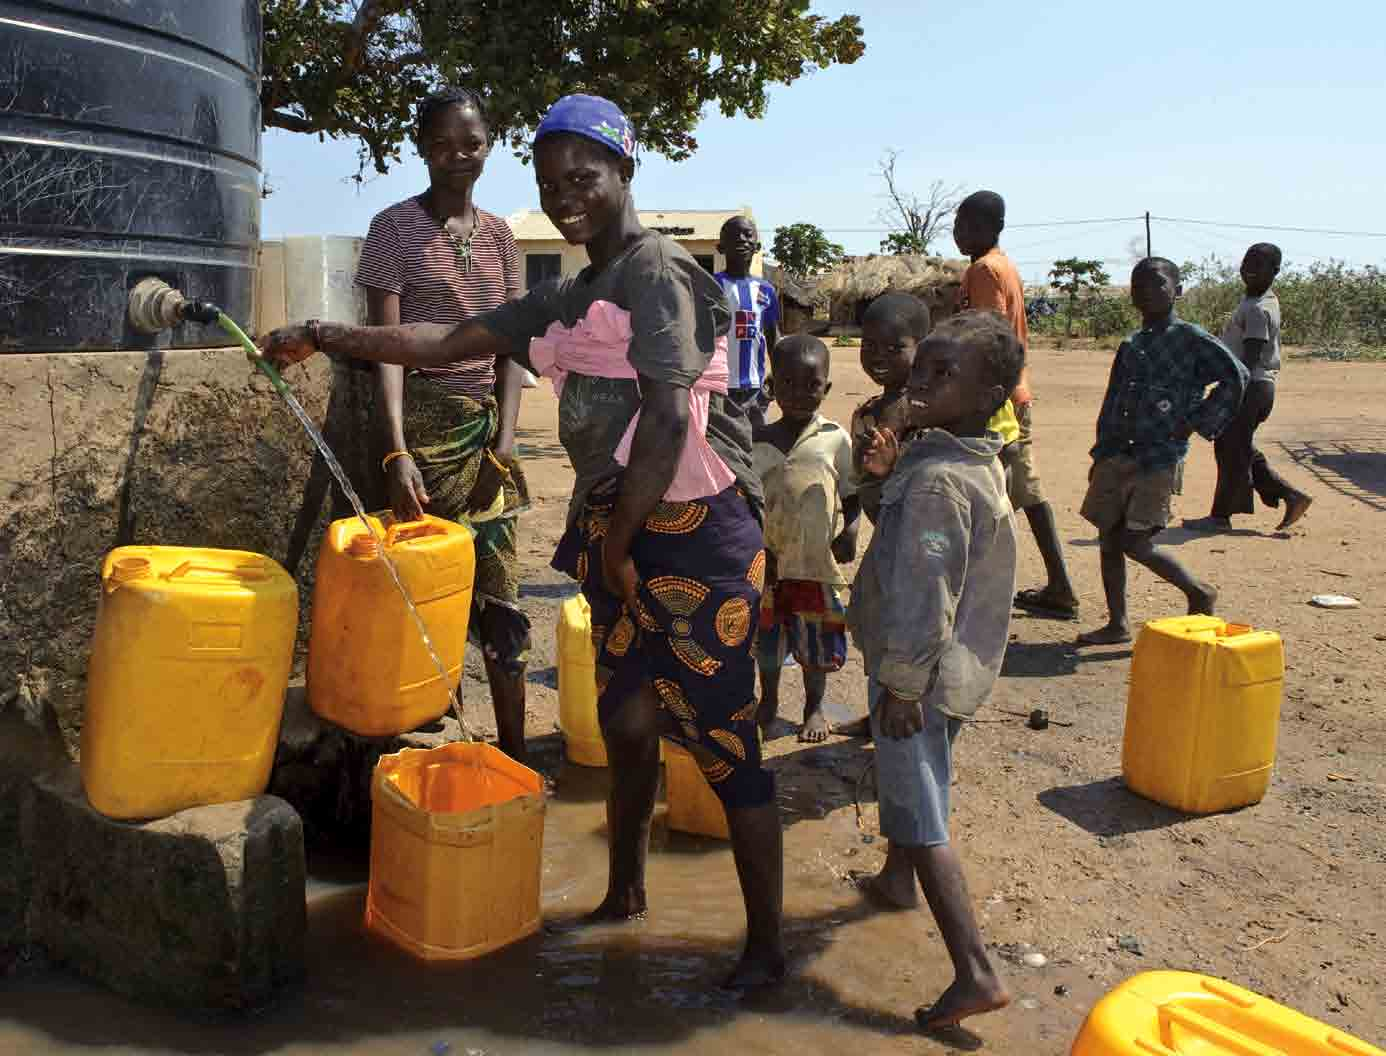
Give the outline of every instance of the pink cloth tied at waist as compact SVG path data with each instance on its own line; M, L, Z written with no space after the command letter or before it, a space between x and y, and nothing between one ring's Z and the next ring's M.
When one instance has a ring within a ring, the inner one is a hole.
M594 301L583 318L570 328L552 322L542 337L531 340L530 361L536 371L551 380L555 392L560 396L568 373L600 377L638 379L627 357L632 334L629 312L608 301ZM714 355L708 367L691 388L689 400L690 424L673 481L663 497L670 501L689 501L716 495L735 482L735 475L711 447L706 438L711 392L726 393L729 376L726 335L717 338ZM613 456L622 467L626 465L639 416L638 412L630 422Z

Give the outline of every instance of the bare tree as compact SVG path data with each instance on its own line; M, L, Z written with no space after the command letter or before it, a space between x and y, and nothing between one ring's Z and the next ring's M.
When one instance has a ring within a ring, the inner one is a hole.
M907 253L925 254L950 220L963 195L962 186L946 187L942 180L933 180L924 196L901 187L897 173L898 150L888 149L881 158L878 171L885 183L887 204L878 212L878 218L890 232L881 243L881 251L897 255Z

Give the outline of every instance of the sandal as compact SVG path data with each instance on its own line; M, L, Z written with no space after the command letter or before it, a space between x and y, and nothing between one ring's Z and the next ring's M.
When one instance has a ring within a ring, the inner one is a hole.
M1078 616L1078 603L1056 601L1042 589L1026 589L1018 592L1014 599L1015 606L1034 613L1055 619L1076 620Z

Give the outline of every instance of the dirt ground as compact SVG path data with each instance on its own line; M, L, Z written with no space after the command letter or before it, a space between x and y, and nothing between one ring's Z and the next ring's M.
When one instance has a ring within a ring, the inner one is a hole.
M1016 1001L944 1040L918 1036L910 1016L948 983L951 968L928 912L875 913L847 880L851 871L878 868L884 851L870 782L857 789L872 749L841 737L811 748L794 740L803 687L794 670L785 672L783 724L769 747L785 822L786 926L795 975L776 993L737 1003L712 987L736 954L743 920L727 845L660 832L650 859L650 919L615 929L552 930L480 960L449 968L416 964L363 931L364 870L311 857L307 985L259 1018L205 1024L134 1006L60 974L0 987L0 1051L338 1054L689 1053L991 1052L1030 1056L1067 1053L1087 1011L1110 988L1139 971L1168 967L1206 972L1241 984L1378 1045L1386 1043L1386 957L1386 695L1379 686L1386 653L1386 572L1379 558L1386 504L1386 368L1290 360L1263 442L1269 457L1316 500L1300 531L1277 536L1271 510L1242 520L1236 535L1203 538L1172 529L1164 540L1220 588L1223 615L1282 634L1288 663L1276 775L1262 804L1213 817L1188 817L1138 798L1122 787L1120 753L1131 648L1075 649L1075 631L1104 619L1094 531L1078 517L1094 423L1110 366L1110 351L1036 349L1036 454L1084 606L1078 625L1015 615L1003 678L992 701L957 741L953 828L986 936ZM524 397L521 436L536 507L522 523L523 596L536 628L527 732L554 784L544 839L544 918L555 925L595 905L604 887L603 772L559 765L554 632L560 601L573 586L546 566L563 526L571 475L556 439L556 403L545 382ZM870 391L854 349L836 349L828 414L842 422ZM1179 612L1175 592L1138 568L1130 576L1132 618L1138 621ZM829 683L827 707L836 719L864 713L864 677L857 654ZM1214 479L1211 447L1199 441L1190 455L1181 514L1205 514ZM463 694L469 719L487 729L490 708L479 662L471 655ZM1027 528L1020 527L1021 585L1038 585L1041 565ZM1318 593L1347 593L1363 600L1358 610L1328 611L1307 604ZM1033 707L1048 708L1056 724L1033 732L1022 717Z
M1131 795L1120 781L1120 752L1131 649L1074 647L1074 633L1105 618L1094 530L1079 517L1094 426L1112 358L1109 350L1049 348L1034 351L1036 454L1084 610L1078 625L1015 614L1004 674L991 704L958 741L953 823L988 939L1004 962L1019 1002L1005 1013L977 1021L977 1032L1001 1052L1043 1028L1052 1043L1026 1051L1063 1052L1095 998L1136 971L1165 967L1192 969L1228 978L1378 1044L1386 1043L1386 1005L1381 992L1386 930L1386 695L1379 680L1386 654L1386 575L1378 552L1386 519L1386 426L1377 410L1386 398L1386 371L1378 366L1288 361L1274 415L1260 433L1267 456L1316 501L1293 535L1276 534L1277 511L1238 519L1235 535L1211 537L1170 530L1163 539L1221 590L1221 615L1280 633L1288 661L1277 766L1267 798L1254 808L1205 818L1187 817ZM861 744L839 740L808 751L792 735L802 704L801 685L791 670L782 689L786 723L771 747L788 823L786 841L791 914L798 869L839 878L878 863L883 841L862 842L851 787L865 757ZM526 393L521 421L529 478L538 502L521 535L537 648L536 675L549 681L557 603L547 559L562 527L570 476L554 434L554 400L545 384ZM854 405L872 393L853 348L836 348L826 415L845 423ZM1136 622L1180 612L1179 596L1152 575L1133 567L1129 581L1131 616ZM1215 476L1211 444L1194 442L1177 517L1206 514ZM843 718L864 713L864 676L855 650L846 669L829 681L829 713ZM946 961L930 922L916 967L926 988L947 981ZM530 694L529 730L540 735L555 728L556 694L537 683ZM1024 522L1020 526L1020 584L1042 583L1040 558ZM1361 609L1331 612L1307 604L1320 593L1349 594L1362 600ZM1063 725L1033 732L1018 715L1041 706ZM1021 965L1030 948L1046 954L1048 965L1038 971ZM868 784L863 822L870 831L875 815ZM486 699L480 682L468 699Z

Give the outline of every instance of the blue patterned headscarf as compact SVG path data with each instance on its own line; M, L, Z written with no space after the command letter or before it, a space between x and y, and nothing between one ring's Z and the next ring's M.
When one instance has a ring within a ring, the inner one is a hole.
M622 157L634 156L635 138L631 123L617 106L605 98L583 94L572 94L559 99L549 110L539 124L534 137L535 144L547 135L566 132L583 136L601 144Z

